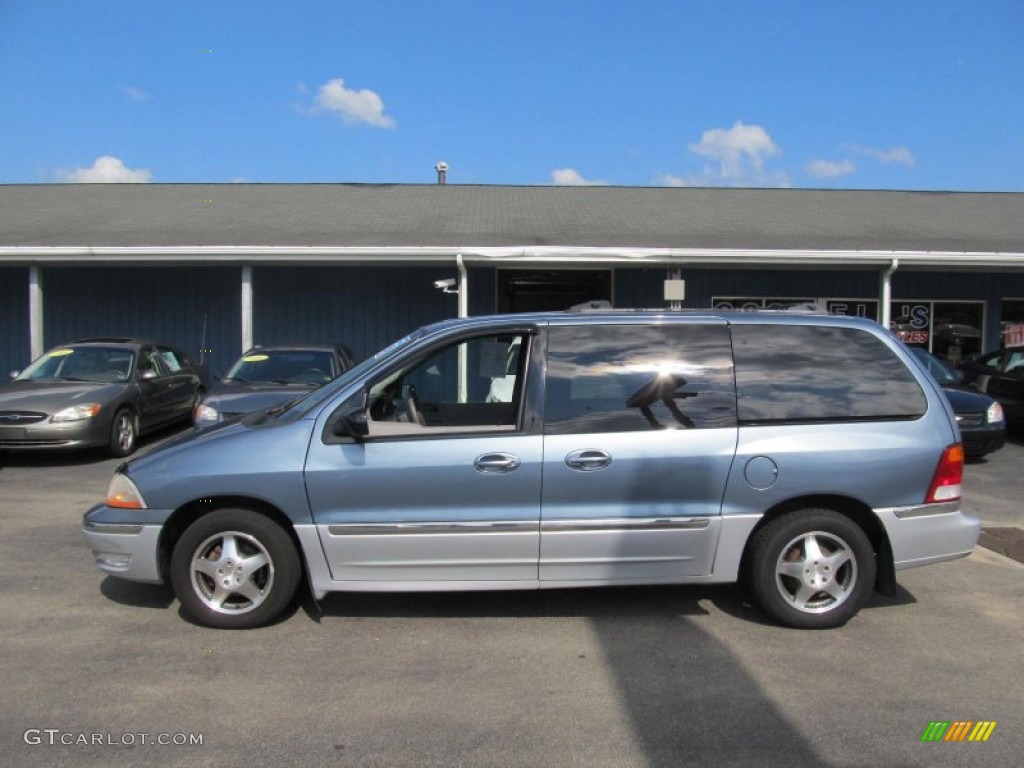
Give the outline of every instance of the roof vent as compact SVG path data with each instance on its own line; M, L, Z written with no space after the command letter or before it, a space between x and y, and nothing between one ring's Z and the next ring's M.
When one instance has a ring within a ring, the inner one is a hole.
M446 177L448 169L448 164L442 160L435 164L435 169L437 172L439 185L446 185Z

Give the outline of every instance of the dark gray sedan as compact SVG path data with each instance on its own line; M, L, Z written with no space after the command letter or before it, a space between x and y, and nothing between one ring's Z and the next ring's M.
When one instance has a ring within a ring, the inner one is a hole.
M273 407L302 396L337 377L353 365L352 353L342 344L292 344L254 347L241 356L195 410L193 417L195 426L199 428L240 415Z
M200 370L185 353L163 342L119 338L81 340L50 349L0 389L0 448L18 450L106 448L111 455L120 457L134 453L139 435L175 422L187 421L204 392Z

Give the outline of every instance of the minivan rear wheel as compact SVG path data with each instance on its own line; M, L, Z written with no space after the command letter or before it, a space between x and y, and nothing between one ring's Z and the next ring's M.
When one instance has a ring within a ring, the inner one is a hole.
M841 626L856 614L873 589L876 567L875 556L870 542L861 528L848 517L829 509L805 509L786 514L770 522L755 534L751 544L748 577L748 585L759 607L779 623L798 628L824 629Z
M238 629L258 627L271 622L282 614L294 598L301 576L301 565L297 551L290 537L276 522L256 512L240 509L222 509L205 514L186 529L173 550L170 571L172 585L183 609L197 621L209 627Z

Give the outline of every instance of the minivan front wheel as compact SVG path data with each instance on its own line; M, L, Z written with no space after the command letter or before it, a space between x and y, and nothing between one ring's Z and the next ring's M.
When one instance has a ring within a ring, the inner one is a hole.
M823 629L841 626L856 614L874 587L876 564L873 549L865 533L854 521L834 511L825 509L807 509L786 514L772 521L754 535L750 552L749 587L760 608L771 617L786 625L799 628Z
M253 628L269 623L282 614L294 598L301 576L301 566L296 548L287 533L273 520L251 510L221 509L204 515L186 529L173 550L171 561L171 582L183 609L199 623L216 628Z

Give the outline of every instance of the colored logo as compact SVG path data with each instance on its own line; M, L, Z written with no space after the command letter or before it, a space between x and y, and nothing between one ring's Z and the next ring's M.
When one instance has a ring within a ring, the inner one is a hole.
M930 721L923 733L920 740L924 742L952 741L961 742L965 741L978 742L988 741L998 721Z

